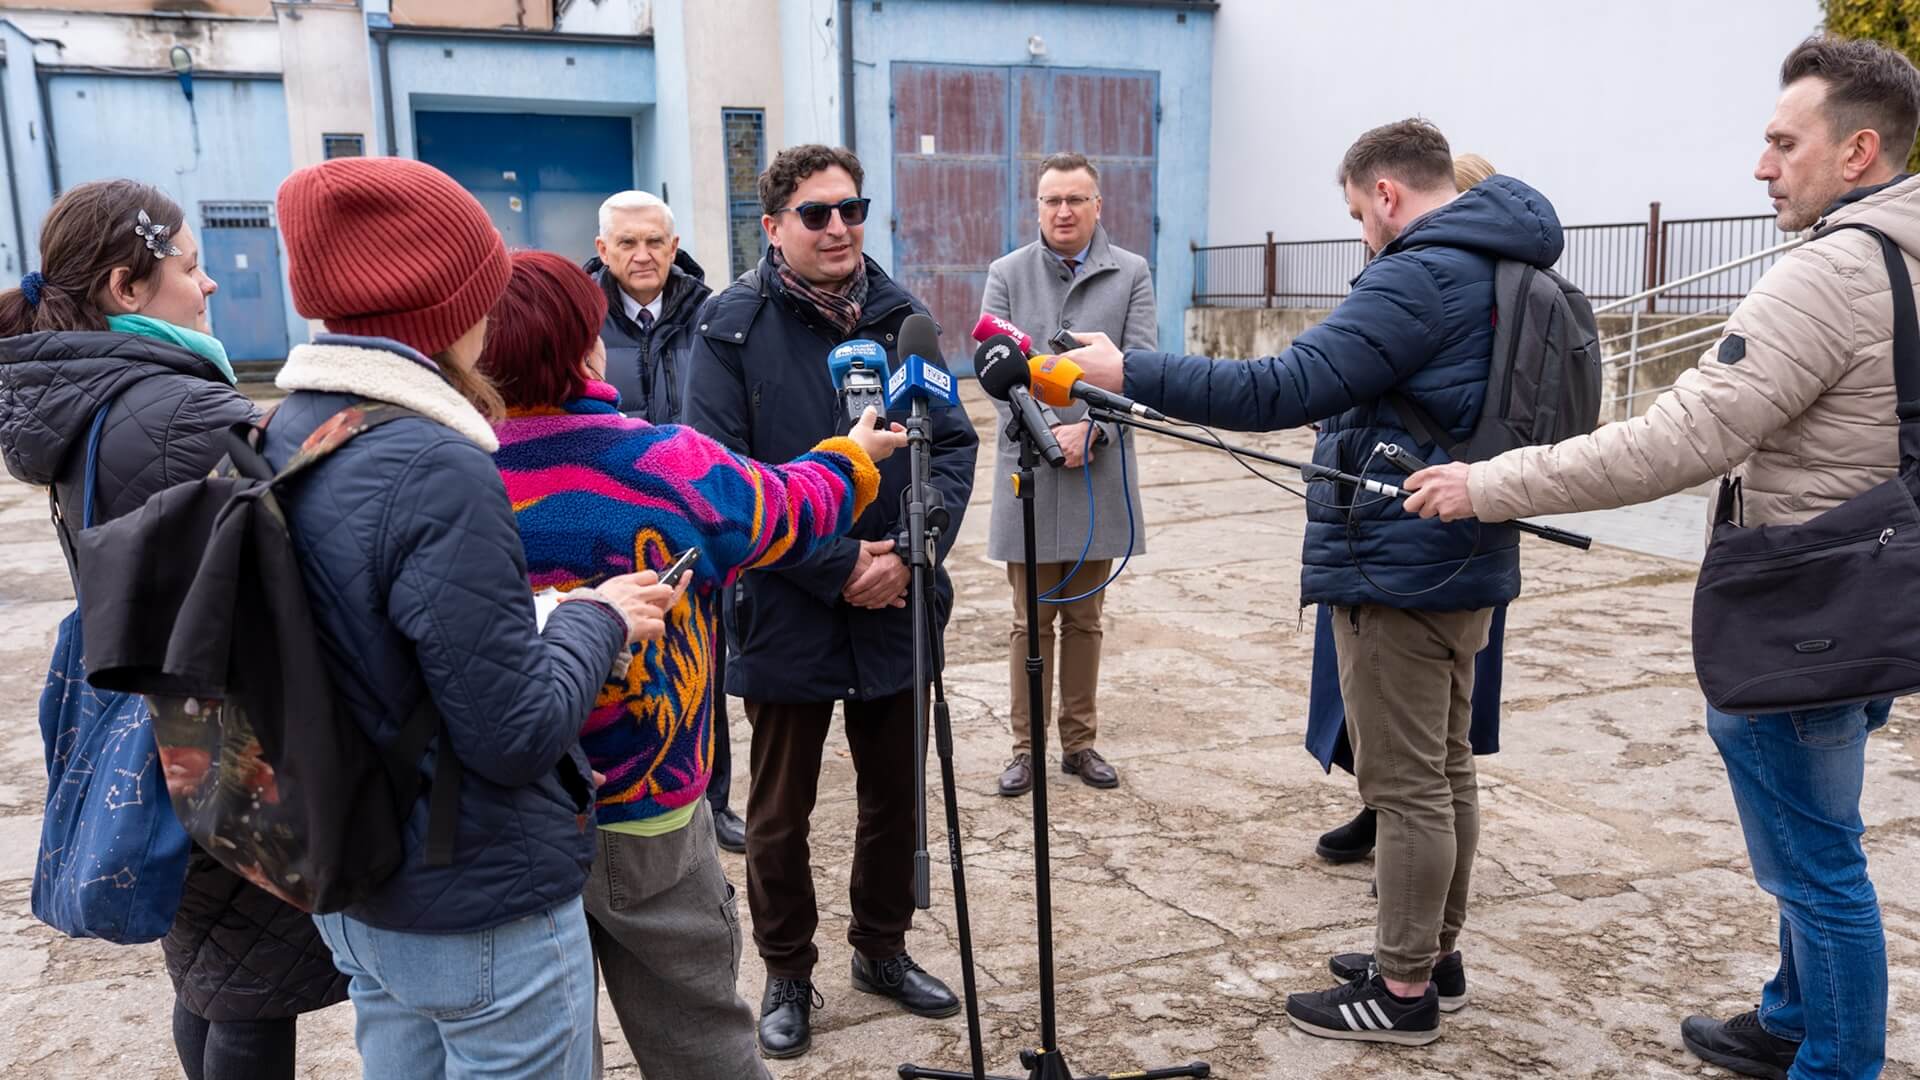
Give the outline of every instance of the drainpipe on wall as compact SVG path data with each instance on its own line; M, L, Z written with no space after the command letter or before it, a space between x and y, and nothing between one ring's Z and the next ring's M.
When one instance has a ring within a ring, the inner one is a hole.
M389 50L390 34L382 30L373 30L373 36L377 49L381 83L381 91L384 122L384 151L386 156L397 156L397 138L395 130L395 115L391 77Z
M850 151L856 151L852 15L853 11L853 0L838 0L840 83L842 114L842 143Z
M0 146L4 146L4 160L7 173L12 223L19 256L19 269L24 276L30 265L30 253L37 245L32 244L25 231L20 196L20 189L12 144L11 117L6 88L6 61L0 58Z

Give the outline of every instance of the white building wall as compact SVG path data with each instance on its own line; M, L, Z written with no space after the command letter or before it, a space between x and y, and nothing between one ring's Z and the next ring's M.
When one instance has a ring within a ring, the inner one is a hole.
M1819 0L1454 0L1382 0L1363 6L1329 0L1288 3L1238 0L1220 5L1216 25L1208 243L1255 242L1271 229L1279 239L1324 239L1357 235L1333 180L1339 160L1355 136L1372 126L1417 114L1436 122L1458 152L1475 151L1547 194L1566 224L1641 221L1656 199L1665 218L1767 213L1762 186L1751 177L1776 92L1778 68L1787 51L1821 24Z
M568 33L622 35L639 35L653 32L650 0L572 0L563 6L555 26L556 31Z
M349 8L323 8L316 5L299 10L285 9L277 11L293 169L302 168L324 160L323 136L330 134L356 134L362 137L366 154L375 155L381 151L376 139L369 40L362 12Z
M838 145L843 141L840 72L839 28L835 23L837 4L832 0L780 0L781 69L786 107L782 146L815 143Z

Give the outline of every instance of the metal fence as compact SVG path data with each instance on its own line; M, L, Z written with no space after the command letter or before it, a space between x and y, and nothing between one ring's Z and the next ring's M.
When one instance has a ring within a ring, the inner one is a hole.
M1655 201L1646 221L1566 227L1564 253L1555 268L1600 305L1645 293L1646 310L1679 314L1712 311L1744 295L1778 255L1747 261L1746 256L1778 246L1793 237L1778 230L1772 215L1662 220ZM1264 243L1192 247L1195 263L1193 307L1314 308L1335 306L1348 294L1350 281L1365 266L1366 249L1358 239L1277 242L1269 232ZM1722 268L1704 277L1701 271ZM1670 290L1662 286L1685 281Z

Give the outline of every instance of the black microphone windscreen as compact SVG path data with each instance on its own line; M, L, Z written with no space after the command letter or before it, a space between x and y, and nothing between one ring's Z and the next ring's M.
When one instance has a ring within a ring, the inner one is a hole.
M982 389L995 399L1008 401L1012 388L1027 384L1029 373L1025 357L1016 341L1008 335L998 334L981 343L974 356L974 368Z
M899 333L898 352L903 361L908 355L917 355L927 362L945 366L938 342L939 330L937 323L926 315L915 312L903 320Z

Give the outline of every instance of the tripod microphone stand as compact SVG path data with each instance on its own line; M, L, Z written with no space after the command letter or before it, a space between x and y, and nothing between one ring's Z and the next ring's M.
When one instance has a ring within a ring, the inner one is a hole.
M1074 1076L1058 1044L1051 902L1051 886L1046 769L1035 765L1033 791L1035 886L1040 982L1041 1046L1019 1052L1020 1064L1029 1070L1026 1080L1169 1080L1182 1077L1209 1078L1210 1066L1202 1061L1176 1067ZM1033 495L1035 468L1040 458L1039 440L1022 422L1020 409L1011 410L1010 427L1019 438L1019 470L1012 480L1021 506L1028 650L1025 662L1033 760L1044 762L1046 751L1045 676L1039 646L1036 522ZM975 1036L973 1073L918 1068L910 1064L899 1066L898 1075L906 1080L1018 1080L1010 1077L983 1077L969 953L965 963L970 1032ZM955 875L958 888L957 826L950 767L946 771L950 840L955 846Z
M910 464L910 484L905 492L913 647L916 807L917 844L914 857L916 908L926 911L930 906L930 869L926 791L926 751L928 696L931 689L934 736L940 763L961 970L972 1072L950 1074L965 1080L985 1080L984 1057L958 814L950 709L944 693L943 664L933 659L929 586L937 541L951 519L938 491L930 485L931 457L927 400L916 395L907 427ZM909 1067L902 1065L899 1072L906 1077Z

